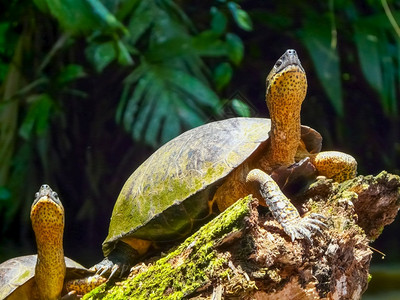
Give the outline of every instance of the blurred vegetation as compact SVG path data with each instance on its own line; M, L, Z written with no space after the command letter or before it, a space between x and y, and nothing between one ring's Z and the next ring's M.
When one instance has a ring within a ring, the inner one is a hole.
M383 169L400 174L399 94L400 90L400 1L366 1L334 0L314 2L250 0L246 1L98 0L34 0L13 0L1 7L0 26L0 262L9 257L35 252L35 246L30 225L29 212L34 194L42 183L49 183L60 195L66 210L65 246L67 255L89 266L102 258L100 243L105 237L113 205L123 184L131 172L158 147L183 131L209 121L237 115L267 116L264 100L265 77L278 57L288 48L296 49L308 74L309 88L307 98L303 105L302 122L317 129L324 136L324 149L338 149L354 155L359 163L359 174L376 173ZM400 260L400 242L396 237L400 229L398 220L374 246L386 252L392 247L391 258Z

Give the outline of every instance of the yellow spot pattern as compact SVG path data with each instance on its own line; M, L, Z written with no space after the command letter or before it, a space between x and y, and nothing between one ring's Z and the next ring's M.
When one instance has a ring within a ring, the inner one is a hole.
M307 89L307 82L305 73L298 65L291 65L282 71L275 74L273 69L267 79L267 91L266 100L272 122L271 131L271 143L270 152L267 159L267 164L270 166L268 171L279 166L288 166L294 163L295 155L300 142L301 133L300 126L300 115L301 105L305 97Z
M321 152L311 157L312 162L317 169L319 174L338 182L342 182L346 180L351 179L355 177L357 173L357 163L355 159L351 156L347 154L341 152L333 151L324 151L326 152Z
M32 226L35 233L38 252L38 257L35 278L38 291L41 299L59 299L63 286L66 269L64 258L62 238L63 240L64 218L64 211L62 206L54 202L48 196L44 196L32 205L31 216Z

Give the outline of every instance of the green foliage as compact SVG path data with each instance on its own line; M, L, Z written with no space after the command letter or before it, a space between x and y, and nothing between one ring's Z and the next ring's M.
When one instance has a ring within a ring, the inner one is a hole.
M340 62L337 47L332 45L331 27L329 23L330 18L323 16L318 16L318 17L307 19L300 33L301 38L307 49L314 64L316 73L324 88L335 111L339 116L343 116L343 101L341 81ZM317 26L314 24L320 24Z
M68 196L77 207L76 218L89 219L101 213L102 205L93 205L93 197L99 197L98 188L108 175L99 166L109 169L109 158L105 157L101 148L94 148L95 144L102 144L100 132L116 121L135 141L156 147L174 137L184 130L204 123L211 117L220 119L222 102L216 92L222 92L232 78L233 65L238 65L243 57L244 47L240 38L231 31L230 24L250 31L251 23L248 14L232 1L207 8L202 27L190 20L183 8L171 0L126 0L116 1L102 0L69 1L36 0L32 3L22 0L11 2L0 22L0 80L2 84L0 107L0 152L2 159L0 166L0 213L3 233L13 235L11 225L17 212L22 212L24 232L29 226L28 212L36 189L45 181L55 188L72 184L78 194ZM108 144L124 150L125 160L135 153L133 149L125 149L125 134L121 130L118 135L111 135L115 142ZM87 186L81 190L76 187L82 183L77 173L84 175ZM114 188L119 190L121 183L118 179ZM106 192L115 195L111 187ZM80 146L87 152L82 155Z
M219 0L211 2L159 0L70 0L66 1L44 0L16 0L8 3L0 17L0 225L3 240L24 239L30 225L28 215L33 195L42 183L47 182L65 198L70 232L74 229L87 240L93 238L93 228L86 224L102 224L104 232L114 200L127 176L157 147L185 130L211 120L232 116L250 116L257 113L253 106L260 106L260 116L265 116L263 82L270 67L286 48L297 48L308 75L309 86L307 103L315 110L303 110L302 119L323 133L325 147L333 149L352 147L350 152L358 157L361 173L387 168L393 172L400 172L399 115L400 84L399 2L334 0L317 2L283 1L235 1ZM105 233L92 242L97 247Z
M393 29L386 15L383 13L372 16L360 18L355 22L354 27L356 45L362 71L367 81L376 91L379 95L384 112L389 116L396 116L398 113L398 109L400 70L399 56L400 50L400 37ZM395 14L396 20L400 20L400 13Z

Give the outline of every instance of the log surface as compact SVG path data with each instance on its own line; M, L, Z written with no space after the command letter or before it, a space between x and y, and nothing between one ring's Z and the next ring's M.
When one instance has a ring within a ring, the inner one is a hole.
M310 213L319 213L326 216L327 229L315 236L312 245L305 240L291 241L280 226L266 209L258 206L257 200L249 196L239 201L201 228L181 244L159 259L137 265L126 281L104 284L87 295L85 299L182 299L345 299L359 299L368 286L370 260L372 255L369 243L377 238L385 226L394 221L400 206L400 177L383 172L376 176L359 176L352 180L339 184L327 179L321 179L310 185L308 189L291 200L303 215Z

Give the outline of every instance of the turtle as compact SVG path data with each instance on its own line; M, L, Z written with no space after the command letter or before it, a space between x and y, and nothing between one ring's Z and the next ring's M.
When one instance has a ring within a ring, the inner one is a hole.
M271 118L249 118L237 117L209 123L187 131L162 146L131 174L125 183L115 203L110 221L108 235L103 243L104 260L90 268L98 273L108 277L121 276L143 257L149 250L150 246L168 241L177 240L188 235L194 227L196 221L202 220L214 210L221 212L241 198L252 193L258 200L260 205L267 206L290 240L303 239L312 240L314 233L320 231L325 227L324 216L310 213L302 217L271 176L275 170L288 168L304 160L308 160L315 168L318 175L322 175L339 182L355 177L357 172L357 161L350 155L335 151L320 152L322 139L317 131L300 123L301 105L306 96L307 86L306 75L295 50L289 49L277 60L266 80L266 100Z
M64 208L56 192L51 189L49 185L43 184L35 195L35 199L31 208L31 219L36 239L38 251L37 255L29 255L12 258L0 264L0 299L60 299L64 287L64 294L72 295L73 293L84 294L92 289L99 284L106 281L106 279L95 274L78 263L67 257L64 257L63 244L64 214ZM70 279L67 283L64 279Z

